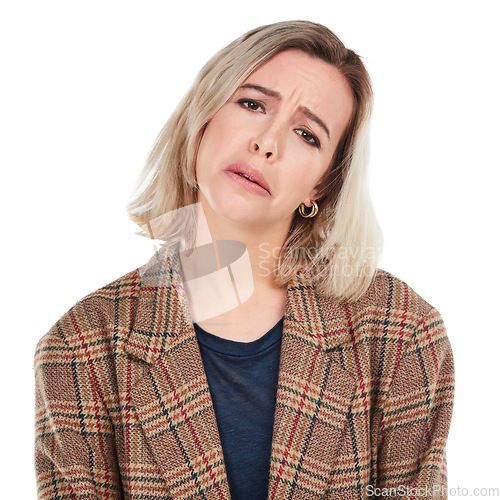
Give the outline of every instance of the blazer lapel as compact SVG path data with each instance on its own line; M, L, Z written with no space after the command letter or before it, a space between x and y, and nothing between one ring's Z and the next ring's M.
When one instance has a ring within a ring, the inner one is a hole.
M213 406L196 336L186 308L187 303L181 282L177 257L171 253L154 257L142 270L134 323L124 350L131 356L129 366L129 396L154 458L164 477L171 496L176 499L230 499L224 459ZM356 382L342 367L335 352L337 346L350 340L351 336L342 304L316 295L314 287L297 278L288 286L272 444L268 499L301 498L319 498L325 494L340 441L354 397Z
M350 341L351 337L344 309L341 303L319 297L312 286L304 283L298 278L288 286L287 307L285 316L274 425L268 499L321 498L325 494L344 428L348 423L347 417L353 402L356 382L342 367L335 349L338 345Z
M129 391L131 402L155 460L165 480L171 496L176 499L230 499L222 449L209 389L193 325L187 319L185 298L180 277L178 260L171 256L155 256L142 270L142 282L140 287L134 324L125 348L131 359Z

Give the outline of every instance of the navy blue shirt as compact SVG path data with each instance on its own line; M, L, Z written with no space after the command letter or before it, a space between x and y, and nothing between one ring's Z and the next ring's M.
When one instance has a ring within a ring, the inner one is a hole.
M230 492L232 500L267 500L273 426L279 369L283 323L283 317L273 328L257 340L250 342L238 342L221 338L207 332L196 324L194 325L212 398L223 451Z

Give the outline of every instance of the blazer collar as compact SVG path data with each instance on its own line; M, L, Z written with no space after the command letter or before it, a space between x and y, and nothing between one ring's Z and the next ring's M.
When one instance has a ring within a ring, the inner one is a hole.
M206 498L230 499L224 459L213 406L194 329L190 323L176 255L157 256L141 271L141 281L137 293L137 306L131 331L124 349L131 356L129 364L131 382L128 387L127 399L131 401L151 451L172 497L177 499ZM336 451L348 422L347 416L352 407L356 385L355 380L341 366L335 348L351 339L352 332L349 328L349 311L345 304L318 296L313 286L298 276L288 285L272 443L268 499L291 498L298 487L312 498L324 496L336 457ZM144 366L134 365L134 359ZM323 403L326 396L329 405Z
M178 253L165 251L156 253L146 265L138 269L141 278L137 291L137 305L135 315L125 349L128 354L152 364L162 351L168 351L176 341L176 334L193 328L189 319L188 304L181 277ZM345 342L350 340L349 309L346 303L321 296L316 291L316 287L299 274L287 286L285 320L304 325L303 334L312 342L326 350L330 350Z
M131 330L125 345L125 351L132 356L152 364L162 352L167 351L178 338L180 333L184 333L192 327L189 322L189 315L187 300L182 281L180 261L178 252L167 249L161 249L143 266L137 270L141 278L136 289L136 307Z

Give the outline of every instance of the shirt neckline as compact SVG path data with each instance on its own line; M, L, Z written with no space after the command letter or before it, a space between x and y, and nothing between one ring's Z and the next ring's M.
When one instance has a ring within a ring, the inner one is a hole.
M194 327L198 341L204 347L225 355L242 357L258 354L268 349L281 340L284 318L282 317L272 328L259 338L250 342L243 342L226 339L215 335L208 332L194 322Z

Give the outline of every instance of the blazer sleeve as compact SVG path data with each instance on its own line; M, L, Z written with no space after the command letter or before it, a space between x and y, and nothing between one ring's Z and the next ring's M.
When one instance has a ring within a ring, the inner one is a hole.
M64 338L58 331L59 324L57 323L38 343L35 355L35 467L39 500L60 499L106 499L113 500L122 498L114 437L114 429L105 404L105 396L96 377L95 369L91 360L87 361L84 355L77 357ZM79 350L84 352L80 345Z
M378 457L377 485L379 493L384 488L390 488L393 494L396 490L398 495L393 495L386 490L382 497L413 498L430 498L443 499L447 498L447 473L445 448L452 415L454 392L454 366L452 350L441 315L434 307L425 316L414 331L396 367L382 416Z

